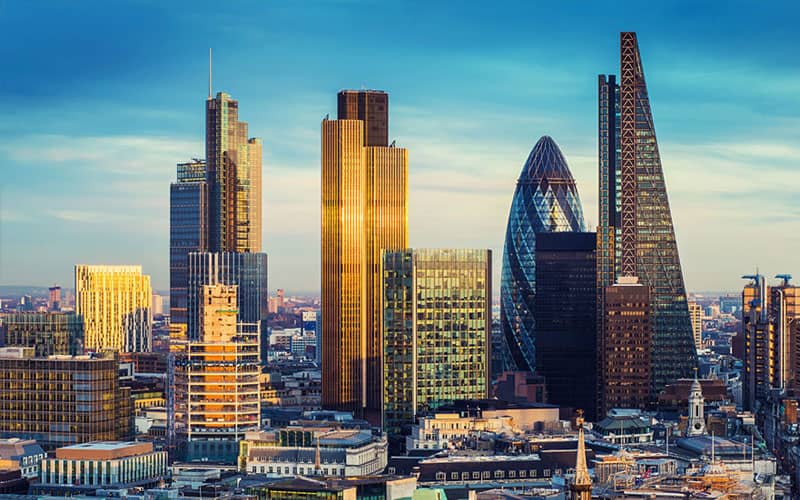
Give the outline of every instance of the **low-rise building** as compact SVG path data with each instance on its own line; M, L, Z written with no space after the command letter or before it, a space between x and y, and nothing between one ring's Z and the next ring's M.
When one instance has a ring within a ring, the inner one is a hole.
M480 417L458 413L437 413L419 418L417 423L411 427L411 434L406 437L406 450L433 449L448 449L456 442L466 439L473 438L484 432L498 433L520 431L515 425L513 417L506 415L498 416Z
M594 424L592 429L594 433L603 439L617 445L625 445L644 444L652 442L654 433L651 424L650 418L643 415L640 410L630 409L611 409L603 420Z
M14 462L18 465L20 471L22 476L27 479L34 479L39 477L40 464L47 455L43 448L34 440L27 440L16 438L0 439L0 461L4 460Z
M95 494L100 490L106 491L123 490L135 487L157 486L167 476L167 451L154 451L152 442L93 442L59 448L55 451L55 458L45 459L42 463L39 483L33 489L35 494L46 495L58 495Z
M289 477L297 475L335 477L366 476L382 472L387 463L387 442L385 436L374 435L370 430L344 429L333 427L302 427L296 426L275 431L249 432L240 444L239 466L243 472L263 474L269 477Z

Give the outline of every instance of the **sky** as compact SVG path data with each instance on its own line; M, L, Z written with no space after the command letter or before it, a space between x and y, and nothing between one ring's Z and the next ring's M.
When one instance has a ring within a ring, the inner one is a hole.
M74 264L141 264L157 290L168 290L169 190L177 163L204 154L204 110L208 81L208 47L214 50L213 89L230 93L240 104L240 117L264 144L263 187L264 247L270 259L269 286L297 294L319 291L320 195L320 121L336 113L336 92L346 88L380 88L390 93L390 138L409 150L409 229L411 246L492 248L498 293L504 233L515 183L528 153L540 136L549 134L559 143L577 182L588 226L597 224L597 74L618 74L619 31L637 31L686 284L689 291L738 290L744 273L800 273L800 76L798 3L706 2L395 2L348 0L193 2L0 1L0 107L0 285L72 285Z

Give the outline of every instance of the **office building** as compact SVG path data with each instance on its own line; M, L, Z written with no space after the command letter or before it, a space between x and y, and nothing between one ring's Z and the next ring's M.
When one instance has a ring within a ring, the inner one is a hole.
M536 360L537 374L543 376L547 386L548 402L565 408L584 409L588 418L593 421L595 417L597 387L596 370L597 359L596 294L596 233L575 232L537 233L535 245L535 287L534 314L536 321Z
M184 329L188 322L188 253L208 251L208 188L206 162L201 159L177 164L177 182L170 184L170 325L183 325Z
M694 339L683 277L670 208L636 33L624 31L621 35L620 66L620 81L613 75L599 75L599 180L598 275L598 290L600 295L620 277L638 277L643 285L652 289L653 345L651 374L653 394L657 394L665 385L678 379L690 377L697 363ZM598 298L598 317L603 317L599 307L604 301L602 296Z
M152 350L152 316L151 312L152 292L149 276L143 274L140 266L75 265L76 313L84 318L84 345L87 350L113 349L128 352L146 352Z
M381 325L380 321L381 257L383 251L404 249L408 247L407 208L408 178L408 154L406 149L386 145L377 132L368 139L367 132L373 126L367 121L351 118L349 111L341 114L338 120L325 119L322 123L322 187L321 306L323 338L322 360L323 386L322 405L326 408L351 411L375 424L380 423L382 362Z
M322 426L304 427L299 425L286 427L278 430L247 433L240 445L239 466L242 471L252 474L263 474L269 477L318 476L331 477L347 477L372 475L381 473L387 465L387 441L385 435L374 435L371 430L357 429L346 429L339 426Z
M32 347L36 356L43 357L55 354L64 355L75 355L83 353L84 324L81 317L72 312L50 312L30 313L13 313L0 316L0 323L5 327L5 346Z
M262 172L262 144L259 138L248 138L248 124L238 120L239 103L226 93L220 91L213 99L210 94L206 102L206 159L209 194L209 249L213 252L261 252L262 222L261 180Z
M174 403L170 409L175 426L178 455L185 461L208 460L235 463L238 452L238 441L244 437L245 432L258 430L260 421L260 405L259 382L260 365L259 348L260 329L258 323L237 323L236 295L237 287L217 284L203 286L201 291L203 299L198 315L200 320L199 339L181 342L175 341L171 347L174 358Z
M202 290L205 285L237 285L237 305L238 314L237 323L257 323L264 329L268 313L267 307L268 287L267 277L268 261L266 253L202 252L191 252L189 256L188 306L188 326L187 335L190 340L200 339L200 314ZM261 353L265 360L265 353Z
M358 120L364 122L364 146L380 146L385 147L389 145L388 136L388 94L382 91L372 90L342 90L337 97L337 112L339 120Z
M566 161L557 144L551 137L543 136L535 145L523 167L514 192L506 231L501 280L501 322L506 345L502 349L507 351L512 360L505 364L508 369L533 372L536 368L536 340L534 311L535 307L536 283L535 251L537 234L547 232L584 232L583 212L576 185Z
M60 311L61 305L61 290L60 286L55 285L49 288L48 305L48 309L55 312Z
M119 362L115 353L99 355L35 357L33 348L8 347L0 349L0 437L16 437L36 440L46 451L61 446L99 440L131 439L133 432L133 405L129 389L120 385Z
M40 480L34 487L34 492L39 495L68 496L103 496L116 497L132 488L156 487L168 477L168 460L166 451L156 451L151 442L100 441L56 448L54 457L48 458L42 462Z
M769 286L764 276L757 274L744 277L750 280L742 291L742 332L744 347L744 369L743 399L745 409L756 410L758 402L765 402L772 389L800 389L800 292L800 288L790 283L790 275L778 275L781 283L775 286Z
M626 408L643 409L651 400L651 357L653 338L653 326L651 294L650 288L639 283L635 277L622 277L618 283L606 288L604 292L604 308L603 329L598 345L599 357L598 375L599 405L598 416L604 415L612 408Z
M47 455L43 448L34 440L29 439L11 438L6 439L0 439L0 469L2 469L3 462L7 463L11 462L17 464L23 477L27 479L39 479L40 465Z
M319 311L303 311L301 316L302 322L302 332L304 336L309 336L313 334L315 350L315 360L317 363L321 363L322 350L321 345L322 337L320 327L321 323L321 319Z
M689 301L688 305L691 322L694 341L696 350L699 350L703 348L702 341L702 324L703 310L702 306L694 301Z
M418 414L461 399L482 399L488 397L491 378L491 251L479 249L408 249L384 253L383 270L383 321L384 369L382 377L384 389L383 412L383 426L392 438L407 433Z

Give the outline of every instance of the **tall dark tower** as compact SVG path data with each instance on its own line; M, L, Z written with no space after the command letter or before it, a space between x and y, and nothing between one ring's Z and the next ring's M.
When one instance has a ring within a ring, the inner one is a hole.
M364 146L388 146L388 93L376 90L341 90L337 96L338 120L360 120L364 122Z
M598 291L610 285L619 277L638 277L642 284L651 288L654 332L652 366L652 389L654 394L667 384L677 379L690 377L696 364L696 356L685 288L668 198L636 35L632 32L622 32L621 37L621 78L618 86L614 75L599 77L599 123L600 223L598 230Z

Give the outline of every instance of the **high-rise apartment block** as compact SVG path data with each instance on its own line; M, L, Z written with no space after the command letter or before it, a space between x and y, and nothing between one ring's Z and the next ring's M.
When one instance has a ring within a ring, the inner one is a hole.
M789 275L779 275L781 284L769 287L764 276L756 274L744 277L750 280L742 292L742 334L744 342L744 361L745 365L743 391L744 409L755 410L758 401L765 401L771 390L800 389L800 287L791 284Z
M199 338L186 341L174 341L171 346L174 363L172 383L174 387L174 401L170 409L175 427L178 455L184 460L211 460L235 463L238 455L238 441L244 438L246 432L258 430L260 423L260 403L259 380L260 367L259 344L260 332L259 323L237 323L237 286L215 284L203 286L200 295L203 299L199 312Z
M84 345L86 349L98 351L108 349L126 352L146 352L152 350L152 316L151 312L152 292L149 276L143 274L140 266L75 265L76 312L84 319Z
M57 447L94 441L124 440L133 438L133 403L129 388L120 386L119 361L115 353L74 356L34 357L34 348L22 347L0 348L0 437L17 437L35 440L48 451Z
M175 325L186 325L188 321L188 253L193 252L201 252L208 251L208 188L206 163L202 160L195 160L177 165L177 182L170 185L170 324Z
M491 380L491 251L476 249L409 249L384 253L383 280L383 425L391 437L399 436L408 430L420 413L460 399L483 399L488 397Z
M5 346L32 347L36 356L63 355L73 355L82 354L83 350L84 326L82 318L73 312L44 312L40 313L14 313L0 316L0 323L5 327Z
M382 124L374 125L372 120L385 121L389 95L375 91L365 92L367 106L375 105L374 111L352 111L353 105L340 105L353 99L353 91L343 91L340 95L339 119L322 121L322 300L323 358L322 362L323 380L322 403L324 407L354 412L376 424L380 422L382 362L381 323L381 260L383 251L405 249L408 245L407 213L408 171L407 149L387 146Z
M652 390L654 395L667 384L680 378L689 378L696 363L696 354L684 283L668 198L636 34L624 31L621 35L620 68L621 77L619 83L614 75L599 75L599 207L600 223L598 229L598 319L602 320L603 292L620 277L638 277L643 285L652 289L653 339L652 366ZM598 323L601 333L605 327Z
M653 336L652 294L650 288L639 283L636 277L622 277L617 284L607 287L604 291L604 309L603 329L598 347L599 351L598 382L600 401L598 415L605 415L611 408L644 408L650 400L651 390L651 363Z
M239 103L226 93L220 92L213 98L209 97L206 102L206 160L210 202L209 219L209 247L212 252L260 252L262 231L261 222L261 196L262 144L259 138L248 138L248 124L238 120Z
M536 235L535 250L535 286L534 315L536 319L536 368L539 375L543 376L547 386L548 402L565 408L584 409L588 418L595 420L597 385L596 372L597 356L596 297L596 257L595 253L596 233L578 232L545 232Z

